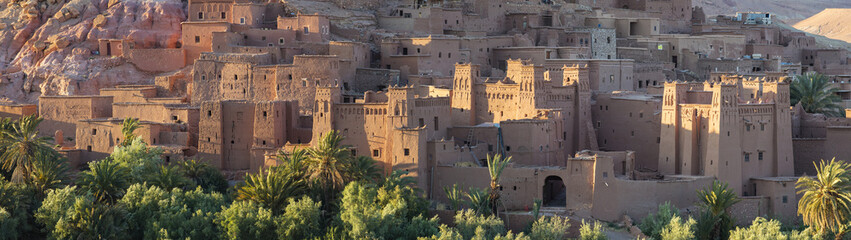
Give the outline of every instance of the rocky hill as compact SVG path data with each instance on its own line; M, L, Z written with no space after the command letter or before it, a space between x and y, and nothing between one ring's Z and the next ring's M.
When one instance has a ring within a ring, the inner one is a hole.
M0 97L23 102L35 102L40 95L95 94L99 88L123 84L152 83L154 73L145 72L119 58L101 57L97 55L97 39L113 38L133 40L137 48L160 47L178 47L180 38L180 23L185 20L184 4L179 0L5 0L0 3L0 80Z
M840 40L851 43L851 8L846 8L842 9L827 9L811 17L801 21L792 26L803 31L824 36L833 39Z
M793 24L798 21L809 17L816 14L827 8L851 8L851 1L847 0L693 0L693 5L698 6L703 8L708 17L721 14L733 14L738 11L751 11L770 12L776 14L778 18L790 24Z

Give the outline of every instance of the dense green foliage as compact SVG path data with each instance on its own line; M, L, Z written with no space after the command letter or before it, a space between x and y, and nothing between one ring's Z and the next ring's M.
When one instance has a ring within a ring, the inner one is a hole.
M643 219L638 226L643 233L649 237L656 239L662 239L662 230L671 223L671 219L675 217L679 216L679 210L674 205L669 202L664 203L659 205L656 213L651 213Z

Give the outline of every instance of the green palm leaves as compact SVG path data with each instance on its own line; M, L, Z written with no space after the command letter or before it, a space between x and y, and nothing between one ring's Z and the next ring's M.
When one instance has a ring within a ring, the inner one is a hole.
M29 179L34 163L42 159L53 158L58 157L50 143L52 139L48 137L38 137L37 125L44 119L34 116L25 116L16 123L11 123L11 128L4 131L0 137L0 145L5 146L4 152L0 156L0 160L4 169L13 173L11 178L12 182L23 182Z
M490 207L492 213L497 213L498 201L500 197L500 193L499 192L501 187L499 183L501 175L504 170L508 165L511 160L511 157L503 158L503 155L497 154L492 156L488 155L487 160L487 164L490 177L490 190L488 198Z
M808 74L796 76L790 85L791 99L791 104L796 106L799 102L807 113L820 113L829 116L844 116L838 103L842 100L836 93L838 89L833 87L826 76L816 73L806 73Z
M125 118L123 121L122 129L122 133L124 137L124 139L120 145L123 146L129 146L134 141L137 136L133 132L139 128L140 128L139 123L139 119L131 118Z
M821 232L829 231L834 233L838 236L843 235L846 229L846 225L851 219L851 177L849 177L849 167L851 167L848 163L837 161L834 159L829 162L822 161L816 166L817 172L816 178L806 177L802 177L797 181L798 194L803 194L798 204L798 214L803 216L804 223L809 226L814 227Z
M288 199L292 197L296 197L302 194L306 191L306 185L302 178L292 176L291 172L279 167L269 169L265 173L262 169L258 174L249 174L245 180L245 185L238 190L237 200L248 200L256 202L270 209L274 213L279 213L285 209Z

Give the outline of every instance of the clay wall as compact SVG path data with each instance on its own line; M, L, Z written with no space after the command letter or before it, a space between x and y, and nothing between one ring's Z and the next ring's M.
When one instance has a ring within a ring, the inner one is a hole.
M98 51L101 56L124 56L124 51L128 46L124 40L118 39L98 39Z
M181 38L182 47L185 51L185 63L192 63L196 59L198 59L202 52L208 52L212 51L213 37L213 32L226 32L230 31L230 25L226 22L181 22L182 32L182 40ZM191 9L190 9L190 16L192 11Z
M661 99L635 93L597 94L596 103L591 109L599 146L601 151L635 151L635 169L657 170L660 140L661 115Z
M265 4L249 3L237 3L232 5L232 17L230 23L234 24L245 25L253 27L260 27L264 24L265 18L266 6Z
M112 110L113 96L41 96L39 99L39 116L45 120L39 126L39 130L43 136L53 136L54 131L62 131L65 136L72 137L76 130L76 125L79 120L112 117Z
M126 52L125 57L130 62L134 64L139 70L150 72L164 72L173 71L184 67L186 59L185 58L185 49L128 49Z
M367 68L357 68L354 80L350 86L350 90L357 92L365 92L370 90L375 91L379 91L386 90L388 87L396 85L407 85L401 82L398 70Z
M767 205L762 208L767 209L768 217L779 220L786 224L791 224L796 222L798 218L797 211L797 206L798 200L795 187L796 185L797 177L789 177L785 178L765 178L755 179L754 181L757 187L757 196L765 196Z
M369 68L370 66L372 53L368 44L353 42L340 42L332 41L329 45L329 55L335 55L339 57L341 66L340 73L342 79L355 79L358 68ZM344 86L348 91L351 87ZM349 82L344 80L344 84L349 84Z
M0 103L0 118L8 118L17 119L23 116L38 115L38 105L32 104L24 104L4 103Z
M76 148L84 151L82 158L83 162L99 160L107 156L113 152L113 148L125 140L122 131L123 124L121 119L86 119L78 122L76 136ZM164 145L189 146L188 132L182 131L178 125L154 123L153 122L141 121L138 129L134 131L135 135L150 146Z
M297 41L310 42L326 42L330 37L330 22L326 16L316 15L303 15L299 14L298 16L290 18L291 17L279 17L277 20L277 28L281 29L296 30L296 37Z
M147 99L151 98L156 97L157 91L155 87L151 86L131 86L127 87L119 86L115 88L104 88L100 89L100 96L112 96L115 101L124 102L143 103L148 101Z
M240 46L269 47L284 47L293 46L296 41L296 32L292 30L272 29L259 29L254 28L239 32L243 35L243 37Z

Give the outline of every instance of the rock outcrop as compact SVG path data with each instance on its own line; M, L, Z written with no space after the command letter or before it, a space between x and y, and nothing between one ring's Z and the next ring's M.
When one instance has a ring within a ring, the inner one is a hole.
M22 102L36 102L39 95L97 94L98 89L123 84L153 84L154 73L144 72L120 58L111 58L99 56L97 51L98 39L125 39L133 42L137 48L150 48L179 47L181 24L186 18L184 2L177 0L12 0L0 9L0 88L0 97Z

